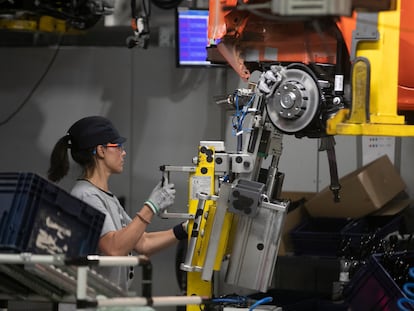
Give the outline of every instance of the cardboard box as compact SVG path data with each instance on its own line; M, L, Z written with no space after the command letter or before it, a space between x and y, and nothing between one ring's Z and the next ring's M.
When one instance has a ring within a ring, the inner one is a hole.
M290 232L300 224L307 213L304 207L304 205L309 199L315 195L315 193L309 192L282 192L281 198L288 200L291 202L282 227L281 236L278 253L278 256L282 256L289 255L293 254L293 247L291 239Z
M313 217L324 217L359 218L372 213L382 208L389 202L406 188L405 183L389 159L388 156L384 155L363 167L340 178L340 202L334 202L331 190L327 187L318 193L309 200L306 205L307 212Z
M398 195L389 202L382 208L379 210L369 215L376 216L390 216L395 215L399 213L405 209L413 203L413 200L409 198L405 198L401 196L403 195ZM405 192L401 193L405 195Z

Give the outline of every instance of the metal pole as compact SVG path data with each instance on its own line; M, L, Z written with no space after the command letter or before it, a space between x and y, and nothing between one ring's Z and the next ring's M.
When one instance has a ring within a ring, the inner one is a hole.
M203 298L199 296L167 296L163 297L151 297L151 302L147 299L143 297L119 298L99 299L97 302L99 307L124 306L146 306L150 305L155 307L160 306L173 306L194 305L198 305L203 303Z
M77 299L80 300L85 300L87 296L87 273L89 268L87 267L78 267L77 270Z

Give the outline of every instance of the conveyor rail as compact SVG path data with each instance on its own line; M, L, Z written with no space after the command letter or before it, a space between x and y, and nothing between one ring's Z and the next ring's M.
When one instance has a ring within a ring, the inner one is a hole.
M81 258L69 259L62 255L40 255L28 253L12 254L0 254L0 277L2 281L0 285L0 301L12 300L43 301L59 303L76 303L78 310L89 310L107 306L174 306L192 304L201 304L205 301L200 297L173 296L169 297L153 297L151 292L152 278L147 272L152 270L147 268L150 264L147 258L142 256L106 256L90 255ZM143 266L143 297L131 297L119 287L90 268L97 266L135 266L137 265Z

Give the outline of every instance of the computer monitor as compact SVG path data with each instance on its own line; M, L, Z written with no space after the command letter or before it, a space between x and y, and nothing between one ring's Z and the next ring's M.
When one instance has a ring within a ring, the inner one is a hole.
M223 64L214 64L207 60L207 47L209 46L208 37L208 20L209 14L207 9L195 9L183 7L178 7L176 10L176 59L178 67L194 66L209 67L219 66Z

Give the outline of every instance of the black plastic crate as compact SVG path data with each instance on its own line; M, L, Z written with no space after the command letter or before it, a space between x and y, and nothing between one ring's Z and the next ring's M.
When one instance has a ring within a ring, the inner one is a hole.
M344 290L344 296L352 311L363 311L367 310L378 311L397 311L401 310L398 306L398 300L402 298L407 298L402 289L403 285L408 282L414 282L409 278L408 271L409 267L414 267L414 253L394 253L392 254L373 254L369 259L367 263L358 270Z
M399 230L403 219L400 213L395 215L387 216L366 216L362 218L354 220L345 226L342 232L343 239L348 248L348 252L353 253L355 257L356 255L371 251L375 252L381 249L381 240L390 234Z
M342 237L341 232L346 225L351 221L344 218L313 218L309 217L303 221L300 225L290 232L295 255L308 255L319 256L336 257L342 244Z
M55 254L59 253L74 257L97 253L97 246L104 220L104 214L43 178L33 173L0 173L0 252L30 252L38 254Z
M36 175L28 173L0 173L0 201L2 206L1 213L0 241L1 245L8 245L15 246L14 243L26 244L28 239L27 230L31 230L31 226L33 215L37 210L38 201L41 196L41 192L47 182Z

